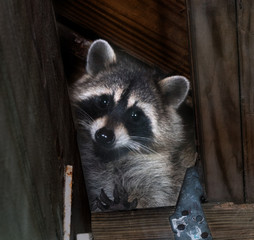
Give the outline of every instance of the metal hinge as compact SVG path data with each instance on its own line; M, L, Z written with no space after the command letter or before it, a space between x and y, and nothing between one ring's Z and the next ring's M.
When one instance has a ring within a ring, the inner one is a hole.
M175 212L170 218L171 227L174 233L175 240L197 240L201 239L212 240L212 236L207 223L205 217L201 204L201 199L204 195L203 188L200 182L199 175L195 166L191 168L187 169L182 188L180 193Z

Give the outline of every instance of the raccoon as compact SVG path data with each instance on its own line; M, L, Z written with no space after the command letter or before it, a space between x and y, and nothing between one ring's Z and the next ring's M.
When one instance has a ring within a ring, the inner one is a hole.
M189 90L189 82L184 76L174 76L166 77L159 71L144 64L121 52L116 52L107 41L99 39L92 43L87 54L86 74L79 79L70 89L70 95L76 121L78 142L80 151L82 164L90 205L92 211L159 207L164 206L175 205L183 179L186 168L194 164L195 150L191 126L188 134L184 126L178 111L185 99ZM186 138L187 134L191 137Z

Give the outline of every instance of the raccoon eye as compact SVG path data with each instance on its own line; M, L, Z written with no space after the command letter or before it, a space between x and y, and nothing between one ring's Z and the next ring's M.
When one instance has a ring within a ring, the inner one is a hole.
M106 95L101 95L103 96L98 97L96 103L97 107L100 109L105 109L109 108L110 104L110 97Z
M131 114L131 120L134 122L139 122L142 118L143 115L141 111L137 110L138 111L132 111Z

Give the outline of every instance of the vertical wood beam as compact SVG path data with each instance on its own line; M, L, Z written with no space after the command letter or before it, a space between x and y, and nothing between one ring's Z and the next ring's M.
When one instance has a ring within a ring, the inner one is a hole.
M237 41L236 20L236 8L234 0L221 1L187 0L190 32L190 43L195 94L195 98L197 105L197 118L199 130L199 137L201 146L200 150L202 159L204 164L204 172L206 183L206 189L209 201L227 201L244 202L244 196L243 167L242 155L241 132L241 114L239 94L239 81Z
M86 204L78 196L84 196L82 186L78 189L78 178L82 183L83 177L78 168L79 160L78 153L66 84L64 79L53 10L50 0L41 1L35 0L20 1L16 0L0 1L0 89L0 130L1 134L0 141L0 177L1 181L0 188L1 195L0 200L1 211L0 226L0 238L11 240L25 239L29 240L62 239L63 195L63 174L64 165L68 163L74 165L74 176L76 196L73 200L80 207L74 215L74 222L78 223L77 217L83 215ZM75 229L83 225L82 230L84 230L85 218L79 217L80 223L76 224ZM71 239L75 239L72 234ZM77 178L78 174L82 177Z
M254 202L254 2L251 0L237 0L238 31L239 49L240 75L241 96L242 116L243 143L244 155L244 166L245 182L245 186L246 202Z

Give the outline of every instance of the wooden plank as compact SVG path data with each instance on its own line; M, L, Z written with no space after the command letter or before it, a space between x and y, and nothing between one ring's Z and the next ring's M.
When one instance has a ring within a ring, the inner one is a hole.
M173 214L174 208L172 207L166 207L168 208L148 209L142 209L133 211L105 213L92 213L92 227L95 240L109 240L113 239L124 240L126 239L131 240L143 240L154 239L166 240L174 239L168 218ZM254 205L252 204L236 205L232 203L227 203L223 204L204 204L203 207L213 238L213 239L224 240L241 240L245 239L247 240L254 239Z
M174 239L172 230L171 229L169 221L169 216L173 214L174 208L158 208L154 209L143 209L131 211L114 212L106 213L92 213L92 229L93 235L95 240L109 240L113 239L124 240L138 240L152 239L154 240L159 239L164 240Z
M96 1L88 0L81 0L75 1L67 0L63 1L55 0L55 9L57 14L80 26L84 29L88 29L93 31L101 37L106 39L114 43L127 51L131 54L144 61L158 66L168 71L173 70L185 75L189 77L190 69L189 60L188 37L185 1L162 0L158 1L153 0L144 2L131 0L124 1L110 0L100 0Z
M199 130L199 138L201 145L200 151L204 166L204 174L206 182L206 189L209 201L228 201L243 202L244 198L243 167L241 137L241 115L239 94L238 69L237 35L236 30L236 9L234 0L222 1L188 0L188 5L192 62L195 99L197 110L197 123Z
M213 239L224 240L230 240L245 239L247 240L254 239L254 204L246 204L238 205L231 203L226 203L224 204L211 204L204 206L204 210L210 229L212 233Z
M78 186L77 176L80 175L78 166L79 162L78 153L66 84L64 78L55 24L53 9L50 1L29 0L24 3L17 0L0 1L0 27L1 31L0 42L0 77L1 81L0 90L0 129L1 133L0 144L0 176L1 180L0 189L1 193L0 204L1 208L0 229L0 238L9 240L22 239L33 240L62 239L63 195L63 171L66 164L74 165L74 196L73 203L78 205L79 209L73 213L74 231L82 228L84 232L86 216L85 201L81 202L84 195L83 186ZM70 239L74 239L75 232L73 231Z
M254 156L254 97L253 91L254 87L254 40L254 2L250 0L245 1L237 1L238 19L238 28L239 50L240 72L241 95L242 117L243 138L244 154L244 163L246 195L246 202L254 202L254 160L253 162Z

